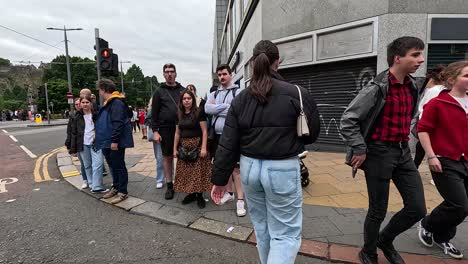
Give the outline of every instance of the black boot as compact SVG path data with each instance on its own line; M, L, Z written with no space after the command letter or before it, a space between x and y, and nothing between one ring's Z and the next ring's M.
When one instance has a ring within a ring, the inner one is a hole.
M378 258L377 254L373 254L367 253L363 250L361 250L358 255L360 260L362 264L378 264Z
M186 205L187 204L188 204L197 200L197 194L195 193L190 193L192 194L188 194L182 201L182 204Z
M200 209L201 209L205 208L206 204L205 200L203 196L203 193L196 193L197 199L197 204Z
M405 262L398 252L397 252L392 243L381 239L381 237L380 236L377 242L377 247L381 249L385 256L388 261L392 264L405 264Z
M172 182L168 182L167 185L167 189L165 195L165 199L168 200L169 200L173 199L174 195L174 191L173 184Z

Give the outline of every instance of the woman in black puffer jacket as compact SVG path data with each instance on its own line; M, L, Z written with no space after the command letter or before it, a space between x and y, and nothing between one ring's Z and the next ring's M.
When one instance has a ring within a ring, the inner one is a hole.
M279 64L279 50L271 41L263 40L255 45L253 52L253 73L250 85L233 100L227 116L223 133L215 157L212 173L213 190L212 199L218 204L225 191L225 187L240 155L240 169L242 185L245 192L249 211L256 235L261 263L293 263L301 243L302 217L302 195L300 169L298 154L304 151L304 145L313 143L317 139L320 129L319 115L316 104L306 90L284 81L277 72ZM298 137L297 122L301 109L299 90L302 96L303 110L307 118L310 135Z

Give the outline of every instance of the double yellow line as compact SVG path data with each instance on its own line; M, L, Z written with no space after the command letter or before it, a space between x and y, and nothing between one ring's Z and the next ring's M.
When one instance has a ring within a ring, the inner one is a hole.
M48 153L44 154L37 159L35 165L34 174L34 178L35 182L39 182L48 181L52 180L52 179L49 174L47 166L50 157L59 152L63 150L66 147L60 147L53 150ZM41 166L41 164L42 166L42 176L40 172Z

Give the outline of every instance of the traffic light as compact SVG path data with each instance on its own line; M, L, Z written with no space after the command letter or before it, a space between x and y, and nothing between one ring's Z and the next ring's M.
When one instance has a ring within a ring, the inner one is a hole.
M116 54L112 54L112 75L114 76L118 76L119 74L118 59L118 55Z
M113 56L112 49L106 48L100 48L101 61L100 62L100 68L101 72L108 72L112 71L113 61L112 63Z

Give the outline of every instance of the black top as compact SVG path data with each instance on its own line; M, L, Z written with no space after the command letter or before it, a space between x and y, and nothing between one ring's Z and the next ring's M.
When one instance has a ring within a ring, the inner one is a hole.
M205 113L201 108L197 119L194 119L192 114L184 114L181 120L178 121L178 124L180 132L180 137L183 138L187 138L202 137L202 132L200 124L200 122L205 121L206 121L206 115Z
M234 99L228 112L222 136L215 156L215 160L212 169L212 181L215 185L222 186L226 185L240 155L263 160L280 160L298 156L304 149L304 145L313 143L317 139L320 129L319 113L315 102L305 88L300 88L303 101L303 109L306 116L310 132L309 136L297 137L297 119L300 113L300 104L298 91L295 86L283 80L279 74L274 73L272 80L272 88L268 96L268 103L260 104L249 92L249 88L242 91Z
M177 116L178 107L177 106L181 92L185 89L180 83L176 83L176 86L167 86L166 83L162 83L159 89L156 90L153 96L152 102L152 106L151 121L153 131L157 131L161 127L175 127Z

